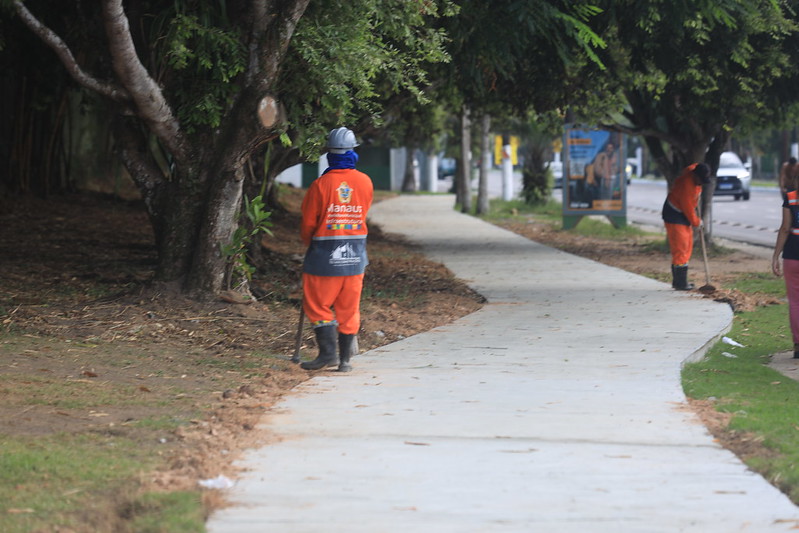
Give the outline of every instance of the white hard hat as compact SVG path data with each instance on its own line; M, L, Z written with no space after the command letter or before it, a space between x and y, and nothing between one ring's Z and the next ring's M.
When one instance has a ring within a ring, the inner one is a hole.
M334 153L342 154L358 146L354 133L346 127L340 127L330 131L328 135L327 146L329 152Z

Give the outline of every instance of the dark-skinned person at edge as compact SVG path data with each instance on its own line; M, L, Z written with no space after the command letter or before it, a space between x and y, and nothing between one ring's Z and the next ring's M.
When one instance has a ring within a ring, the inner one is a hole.
M772 258L772 272L777 276L784 276L789 307L789 322L792 334L794 359L799 359L799 174L794 173L787 176L784 182L781 180L781 187L784 183L784 197L782 208L782 222L778 234Z

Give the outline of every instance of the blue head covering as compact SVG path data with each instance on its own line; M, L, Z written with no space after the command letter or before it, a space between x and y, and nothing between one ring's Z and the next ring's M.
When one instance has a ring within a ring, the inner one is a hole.
M329 152L327 156L329 166L322 174L334 169L354 169L359 158L357 153L351 150L350 150L342 154L338 154Z

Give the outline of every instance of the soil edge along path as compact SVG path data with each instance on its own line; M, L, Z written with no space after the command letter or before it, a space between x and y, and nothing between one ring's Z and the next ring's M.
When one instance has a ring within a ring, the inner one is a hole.
M673 291L669 285L549 248L452 210L452 196L404 196L376 204L370 217L387 232L404 234L488 299L483 309L452 323L354 357L352 374L318 373L273 408L260 424L278 437L275 443L247 453L241 463L248 471L228 494L233 505L212 515L207 525L210 533L311 532L503 531L612 532L682 532L787 531L799 525L799 510L781 493L716 442L685 403L679 371L684 360L702 356L706 348L728 329L733 318L729 306L689 293Z

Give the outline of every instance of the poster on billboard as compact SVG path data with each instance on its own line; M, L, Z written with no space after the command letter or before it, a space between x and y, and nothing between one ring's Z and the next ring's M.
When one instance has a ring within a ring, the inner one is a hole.
M564 228L574 227L584 215L605 215L616 227L626 225L626 189L627 181L625 170L624 138L622 134L596 129L567 128L564 137L564 160L565 165L563 195Z

